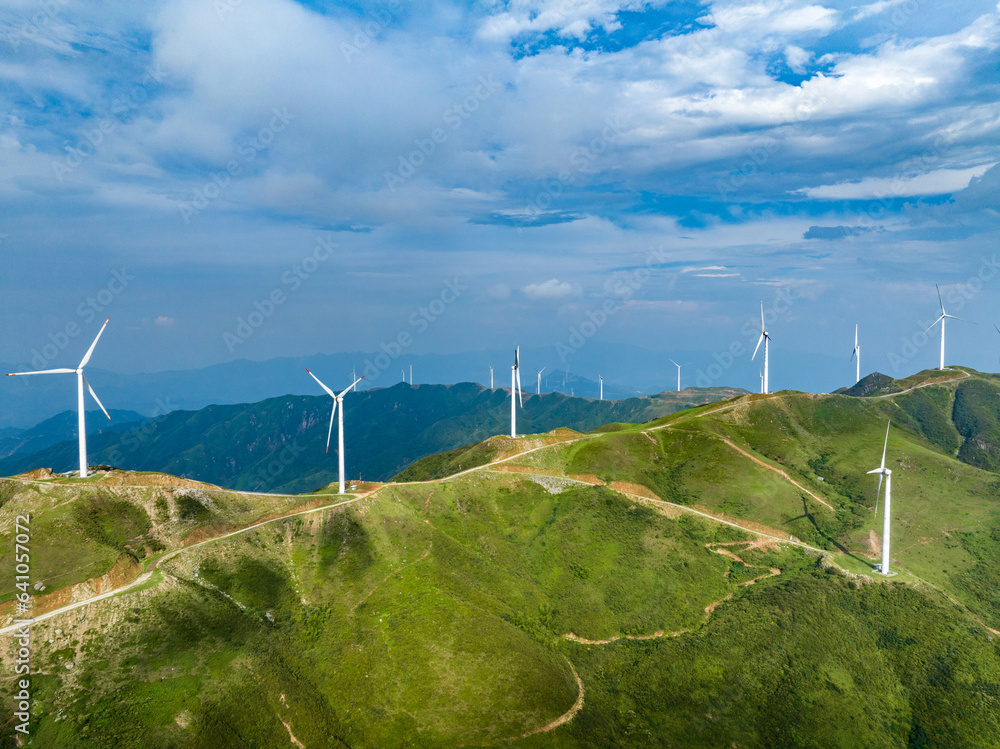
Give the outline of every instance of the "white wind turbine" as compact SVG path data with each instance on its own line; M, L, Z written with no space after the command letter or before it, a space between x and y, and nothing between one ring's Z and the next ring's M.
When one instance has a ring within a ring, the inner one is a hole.
M511 407L511 438L516 438L516 406L519 401L523 408L523 401L521 392L521 388L519 368L519 345L515 350L515 359L512 368ZM517 398L515 400L515 386L516 388L516 394Z
M603 401L603 378L599 373L599 384L600 400Z
M536 395L540 395L540 391L541 373L547 368L544 367L540 370L536 370L537 376Z
M679 392L681 389L681 367L689 365L687 364L681 365L675 362L674 360L670 359L670 360L677 368L677 391Z
M339 429L338 448L339 480L339 494L345 494L345 477L344 438L343 397L365 377L358 378L347 388L338 395L318 379L310 370L306 368L311 377L334 399L334 405L331 414L326 450L328 454L334 417L337 413L339 407L339 414L338 425Z
M68 374L75 373L77 377L78 403L79 466L80 478L88 477L87 467L84 385L110 421L110 416L104 407L93 389L84 377L84 368L89 361L100 337L109 321L107 319L76 369L64 368L31 372L11 373L7 376L18 376L42 374Z
M761 300L761 334L756 347L751 359L753 361L760 347L762 341L764 344L764 362L762 392L764 394L768 394L769 390L769 335L766 331L764 321L763 305Z
M856 323L855 342L851 359L856 359L856 385L860 380L860 348L858 342L858 326Z
M938 285L936 283L935 287L937 291L941 308L941 316L924 331L925 334L939 322L941 323L941 336L940 359L939 370L945 370L945 323L946 319L954 319L967 322L972 322L961 318L950 315L946 313L944 308L943 303Z
M490 386L491 390L494 389L494 373L493 368L490 364L489 370L490 368Z
M886 495L884 507L884 514L882 548L882 561L877 571L886 576L891 574L889 568L890 540L891 487L891 480L892 470L885 468L885 461L890 422L887 426L884 448L880 467L866 473L871 474L878 473L880 476L879 487L877 492L875 513L877 517L878 500L883 478L886 484Z

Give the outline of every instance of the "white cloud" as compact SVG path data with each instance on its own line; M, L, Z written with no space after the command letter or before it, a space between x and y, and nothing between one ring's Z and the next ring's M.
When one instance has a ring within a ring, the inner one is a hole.
M562 282L554 278L547 281L539 283L535 283L524 286L521 291L527 298L533 301L550 301L563 299L569 296L573 293L573 286L567 282Z
M900 197L944 194L956 192L967 187L973 178L981 176L995 164L991 163L964 169L942 169L915 176L906 176L900 175L888 178L868 177L858 181L804 188L795 192L811 198L826 200L872 199L887 197Z
M174 317L163 316L159 316L155 318L155 325L163 327L170 327L174 325L175 321Z

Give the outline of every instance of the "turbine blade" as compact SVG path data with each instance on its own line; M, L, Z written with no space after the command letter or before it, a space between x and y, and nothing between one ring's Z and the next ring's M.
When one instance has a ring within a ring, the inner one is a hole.
M928 332L930 329L934 327L937 323L942 321L945 317L945 315L942 315L942 316L936 319L929 327L925 329L924 333Z
M679 367L682 365L677 364L674 360L670 359L669 359L675 366Z
M961 321L968 322L971 324L978 324L973 321L970 321L966 319L951 315L944 315L944 317Z
M102 326L90 347L81 361L78 367L80 369L86 366L90 359L99 339L103 333L109 321L109 317Z
M516 380L519 402L521 407L523 407L523 400L521 386L521 382L519 368L515 368Z
M999 334L1000 332L1000 327L997 326L995 322L994 324L994 328L996 329Z
M761 321L762 333L764 332L765 328L763 306L762 299L760 303L761 311Z
M875 514L877 517L877 513L880 496L881 489L884 477L884 473L880 473L880 479L876 497Z
M332 428L337 409L338 403L337 399L335 397L334 402L333 408L331 412L331 417L328 432L328 439L326 445L326 452L329 453L329 446L331 438L332 432Z
M364 379L364 375L362 377L355 380L354 383L339 394L336 398L341 398L352 389L357 385L357 383Z
M76 373L75 369L62 368L58 369L46 370L41 371L9 373L5 376L19 376L43 374L60 373Z
M316 377L307 367L306 369L307 373L322 387L324 391L328 393L331 397L336 398L336 394Z
M888 437L889 433L889 429L891 425L891 420L887 427L886 434L883 452L881 465L881 469L885 470L885 458L886 454Z
M752 362L754 360L757 352L758 352L760 345L764 340L765 337L763 333L762 333L755 348L754 353L751 358Z
M945 312L945 310L943 306L943 302L938 285L936 284L935 283L935 287L937 291L942 312L942 316L944 316Z
M99 399L96 393L84 376L83 378L84 384L86 384L89 392L109 420L111 420L110 416Z
M515 350L515 358L514 365L515 369L519 369L519 346L517 346Z

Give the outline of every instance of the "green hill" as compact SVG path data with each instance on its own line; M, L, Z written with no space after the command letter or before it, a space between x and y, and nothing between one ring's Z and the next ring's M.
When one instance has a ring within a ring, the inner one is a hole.
M12 567L14 517L30 514L37 614L115 588L124 592L36 621L33 628L31 747L457 747L1000 747L1000 588L993 569L1000 550L1000 476L958 458L971 440L985 456L997 447L986 411L995 380L972 372L917 379L915 389L885 398L791 393L746 396L681 412L647 424L488 441L413 468L432 473L460 460L480 464L453 479L360 486L350 497L247 495L159 475L97 472L91 479L4 480L0 491L0 569ZM872 575L875 477L887 417L893 418L886 464L893 469L893 578ZM14 616L12 575L0 579L0 616ZM13 714L11 652L4 654L5 710ZM14 742L9 718L0 735Z
M100 434L88 439L89 462L142 471L160 471L232 488L253 491L306 492L337 479L337 434L333 435L330 453L325 452L332 400L325 396L285 396L251 404L208 407L195 412L174 411L121 434ZM509 392L466 383L452 386L403 385L351 394L345 398L346 468L350 477L378 480L390 478L417 459L509 432ZM554 394L528 395L518 415L519 430L534 434L564 426L585 431L612 421L644 422L696 404L712 402L745 392L732 388L690 389L609 402ZM70 440L33 453L20 452L0 462L0 475L12 475L44 466L61 473L78 467L77 443Z

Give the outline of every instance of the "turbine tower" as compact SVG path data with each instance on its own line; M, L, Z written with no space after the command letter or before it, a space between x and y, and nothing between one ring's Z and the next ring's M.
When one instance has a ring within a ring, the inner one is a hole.
M761 334L754 352L751 359L753 361L759 349L762 341L764 344L764 361L762 393L767 395L769 391L769 335L766 331L764 321L763 304L761 300Z
M860 348L858 342L858 326L856 323L855 342L851 359L856 359L856 385L860 380Z
M93 389L84 377L84 368L90 360L99 339L110 319L106 319L90 347L76 369L64 368L31 372L11 373L7 376L19 376L43 374L70 374L75 373L77 377L78 405L79 470L80 478L88 477L87 467L85 412L84 385L110 421L110 416L104 407Z
M516 407L518 401L523 408L523 401L521 395L521 389L519 369L519 345L515 350L515 358L512 367L511 407L511 438L516 438ZM515 385L516 389L517 400L515 400Z
M885 478L886 488L886 495L884 509L882 548L882 561L877 571L886 576L891 574L889 567L890 541L891 486L891 479L892 471L885 467L885 460L890 423L887 426L884 448L880 467L866 473L871 474L879 473L880 479L876 499L876 507L875 511L877 517L878 498L881 491L882 479Z
M546 368L545 366L540 370L536 370L537 378L536 395L540 395L540 390L541 374Z
M600 396L600 400L603 401L603 378L599 373L599 380Z
M677 391L679 392L681 389L681 367L689 365L687 364L681 365L675 362L674 360L670 359L670 360L677 368Z
M338 449L339 479L339 494L345 494L345 477L344 438L343 397L365 377L358 378L347 388L338 395L323 383L307 368L306 370L310 375L334 400L334 405L331 414L326 451L328 453L334 417L339 411L338 428L339 426Z
M942 299L938 285L936 283L935 287L937 291L941 308L941 316L924 331L925 334L939 322L941 323L941 334L940 361L939 370L945 370L945 323L946 319L954 319L967 322L972 322L961 318L950 315L945 312Z
M493 368L490 364L489 371L490 369L490 386L491 390L494 389L494 375Z

